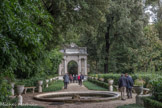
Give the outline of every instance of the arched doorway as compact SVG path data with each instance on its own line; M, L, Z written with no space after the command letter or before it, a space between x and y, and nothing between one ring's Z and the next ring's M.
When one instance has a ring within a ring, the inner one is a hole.
M71 74L75 73L78 74L82 74L86 76L87 74L87 48L85 47L78 47L76 44L72 43L70 45L66 45L59 51L63 54L63 58L62 61L59 66L58 72L60 76L62 76L68 72L73 73ZM72 63L71 65L71 61L74 61L75 63L76 64Z
M68 70L69 74L73 74L71 75L75 74L78 74L78 66L77 62L73 61L70 61L68 64Z

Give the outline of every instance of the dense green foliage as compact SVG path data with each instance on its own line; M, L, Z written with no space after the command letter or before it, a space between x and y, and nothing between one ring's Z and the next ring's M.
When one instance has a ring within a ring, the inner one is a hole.
M85 87L89 89L89 90L93 90L106 91L108 89L106 88L101 87L103 86L98 86L98 83L96 86L96 83L93 83L88 81L84 81L83 83Z
M63 38L62 42L65 44L69 44L70 42L74 42L81 46L86 46L88 50L88 62L90 65L91 71L96 73L111 72L115 73L115 72L119 73L124 72L131 73L135 73L140 71L145 72L162 71L162 43L159 36L160 31L156 24L148 25L147 16L144 10L148 5L142 5L142 0L125 0L121 1L113 0L97 0L93 1L89 0L88 1L82 0L73 0L69 1L65 0L59 1L61 0L43 0L46 8L49 12L55 19L54 27L58 27L55 33ZM145 3L150 5L150 2ZM158 12L158 13L160 17L160 12Z
M152 93L155 100L162 102L162 77L158 78L157 76L157 78L152 81L151 80L152 88Z
M125 105L117 107L118 108L145 108L141 106L136 104L128 104L130 105Z
M28 78L36 76L42 76L55 74L58 68L57 68L62 58L61 54L60 54L56 48L56 46L53 46L53 49L49 50L48 46L50 41L54 37L53 34L54 29L53 26L53 19L49 13L45 10L43 4L42 6L42 2L35 0L30 1L26 0L20 1L22 0L16 0L12 1L6 0L2 0L0 3L0 58L0 91L1 95L0 100L1 101L5 102L7 96L9 95L7 91L8 89L8 83L5 79L12 80L14 77L19 78ZM57 37L54 38L57 39Z
M44 88L43 91L44 92L50 92L62 90L62 89L64 85L63 81L59 80L55 82L50 84L48 88Z
M147 108L162 108L162 103L161 102L154 99L150 97L146 98L144 98L144 107Z

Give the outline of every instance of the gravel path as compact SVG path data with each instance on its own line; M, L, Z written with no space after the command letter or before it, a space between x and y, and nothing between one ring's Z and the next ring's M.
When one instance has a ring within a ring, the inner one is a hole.
M40 106L44 106L46 108L117 108L115 107L127 104L131 104L135 103L135 94L133 94L133 99L128 99L124 101L120 100L113 100L106 102L101 102L85 103L79 103L81 102L73 103L68 103L58 102L60 103L56 102L45 102L34 100L33 97L35 95L39 93L35 93L34 95L32 93L28 93L23 95L24 100L24 104L31 104ZM63 92L67 91L65 92L72 91L91 91L86 88L87 87L81 86L77 85L79 84L73 83L68 85L68 89L63 89L60 91L58 92Z

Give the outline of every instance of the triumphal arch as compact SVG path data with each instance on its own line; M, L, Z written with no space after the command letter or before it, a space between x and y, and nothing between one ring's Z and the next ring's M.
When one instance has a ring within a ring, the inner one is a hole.
M85 47L78 47L76 44L72 43L69 45L64 46L62 50L59 51L62 53L63 53L63 59L60 65L59 66L59 75L61 76L68 72L68 64L72 61L76 62L78 66L77 73L78 74L88 75L87 74L87 54L88 56L87 52L87 48Z

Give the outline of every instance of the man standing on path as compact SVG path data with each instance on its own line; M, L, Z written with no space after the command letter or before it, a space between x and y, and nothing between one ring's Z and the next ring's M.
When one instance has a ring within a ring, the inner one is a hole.
M64 89L68 89L67 88L69 81L69 77L67 72L63 77L64 81Z
M125 76L122 74L121 75L121 76L118 82L120 91L121 93L121 100L125 100L126 98L125 97L127 84L127 80Z
M133 83L134 83L132 78L127 74L129 73L126 73L125 76L127 80L127 86L126 90L127 92L127 96L128 98L132 98L132 91Z
M84 78L84 75L82 73L80 76L81 83L80 81L80 86L82 86Z

